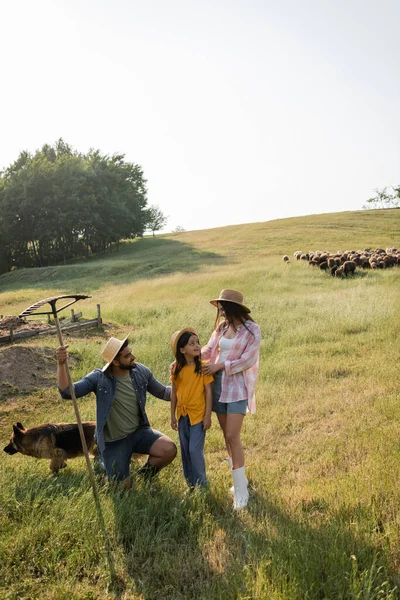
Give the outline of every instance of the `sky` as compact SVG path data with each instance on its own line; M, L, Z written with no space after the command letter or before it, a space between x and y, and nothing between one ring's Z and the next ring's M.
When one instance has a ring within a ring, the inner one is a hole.
M168 218L165 233L180 227L187 231L312 214L360 209L376 188L400 185L400 4L399 0L120 0L0 0L2 75L0 145L0 169L12 163L23 149L33 152L45 143L51 144L61 137L81 153L95 147L108 154L123 153L128 161L140 164L147 180L149 205L158 205Z

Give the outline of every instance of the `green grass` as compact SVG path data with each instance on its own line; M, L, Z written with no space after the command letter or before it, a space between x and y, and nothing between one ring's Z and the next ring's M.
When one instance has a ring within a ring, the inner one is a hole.
M248 511L234 515L228 490L232 482L224 460L223 438L215 420L206 440L206 460L211 491L187 498L179 460L162 472L156 490L151 492L139 482L131 494L121 494L100 486L100 498L118 582L117 589L111 590L106 557L83 459L72 461L57 477L50 474L47 461L2 453L0 464L0 597L6 599L151 599L386 600L399 598L400 540L400 377L398 368L400 327L400 269L356 273L354 278L340 281L301 262L282 263L281 255L295 251L351 249L400 245L400 210L384 210L321 215L148 238L123 244L119 252L65 266L18 271L0 277L0 314L16 314L41 298L62 293L90 293L92 298L78 304L85 317L93 317L100 302L105 328L67 336L70 350L79 360L72 373L75 379L102 363L99 351L109 335L123 336L131 331L135 355L166 383L171 355L168 341L173 330L189 325L197 328L202 342L208 341L215 314L208 302L225 286L242 290L263 335L257 393L257 415L246 417L243 433L247 465L253 491ZM5 444L17 419L29 427L46 421L76 421L72 405L59 398L55 386L27 397L14 397L0 405L0 431ZM147 409L152 425L177 440L169 425L169 406L149 396ZM82 419L95 418L94 400L90 397L80 400ZM55 347L57 341L51 336L24 342Z

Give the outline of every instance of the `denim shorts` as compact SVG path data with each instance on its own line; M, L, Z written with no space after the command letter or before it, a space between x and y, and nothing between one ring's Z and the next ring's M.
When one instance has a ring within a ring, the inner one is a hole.
M154 442L161 438L164 434L147 426L141 427L122 439L105 443L105 448L102 454L102 457L108 478L111 479L122 480L126 478L130 475L130 462L133 453L142 454L149 454L150 449Z
M214 374L213 391L213 397L212 410L217 414L241 414L246 415L247 410L248 400L247 399L239 401L227 403L219 401L221 393L222 376L222 372L219 371Z

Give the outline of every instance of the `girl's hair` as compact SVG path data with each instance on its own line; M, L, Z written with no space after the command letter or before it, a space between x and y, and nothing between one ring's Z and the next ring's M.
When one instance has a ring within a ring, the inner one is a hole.
M175 360L176 358L173 374L174 379L176 379L179 373L186 364L186 360L184 355L180 350L185 347L189 341L190 337L197 335L191 332L184 332L180 337L177 342L175 356ZM201 356L194 356L195 366L195 373L201 374Z
M225 313L227 322L234 327L234 320L238 320L252 333L246 325L246 321L253 321L245 309L240 305L232 302L226 301L219 301ZM217 314L215 324L215 330L218 326L220 321L220 313L217 307Z

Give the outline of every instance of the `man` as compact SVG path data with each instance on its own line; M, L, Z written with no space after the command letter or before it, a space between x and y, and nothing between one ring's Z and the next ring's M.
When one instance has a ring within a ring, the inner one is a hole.
M130 464L132 453L148 454L148 462L137 472L147 478L154 476L161 468L172 462L176 455L176 446L172 440L160 432L152 429L145 411L146 397L147 392L160 399L170 400L171 388L160 383L146 366L137 362L128 344L128 339L120 340L110 337L101 354L108 363L101 369L96 369L74 384L76 398L95 392L96 398L96 440L109 479L121 481L127 490L131 487ZM56 349L58 386L61 396L66 399L71 398L65 364L68 357L67 346L62 346Z

